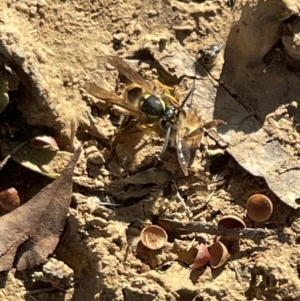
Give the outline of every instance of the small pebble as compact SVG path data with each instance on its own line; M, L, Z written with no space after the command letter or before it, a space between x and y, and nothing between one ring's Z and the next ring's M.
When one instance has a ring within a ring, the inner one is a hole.
M96 146L91 146L85 149L85 153L87 157L88 162L89 162L95 165L99 165L105 163L105 160L103 156L99 150L98 150Z
M18 194L18 191L14 188L12 187L5 190L0 191L0 205L4 210L9 212L14 210L15 209L20 206L20 198Z

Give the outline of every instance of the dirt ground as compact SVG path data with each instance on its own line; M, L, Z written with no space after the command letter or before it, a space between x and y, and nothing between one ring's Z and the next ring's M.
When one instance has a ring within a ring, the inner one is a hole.
M177 1L165 0L87 0L5 0L0 2L0 113L0 134L1 160L29 135L46 134L56 138L60 149L52 159L40 158L40 151L27 146L17 153L0 172L0 188L17 187L22 203L27 201L52 181L46 174L60 173L69 161L76 140L84 149L75 169L73 195L68 217L59 244L47 263L32 270L20 271L14 269L0 273L0 301L68 301L123 301L178 300L185 301L300 300L300 253L299 246L300 224L299 210L300 200L300 115L299 111L300 33L300 9L297 0L250 1L230 0ZM167 86L176 86L177 99L183 99L194 82L196 88L191 101L193 110L206 122L220 118L227 123L205 133L186 177L182 174L174 145L169 146L161 161L156 158L163 146L164 136L138 130L135 120L126 120L120 127L120 109L90 95L84 89L85 83L90 82L121 96L128 82L117 70L100 60L107 55L116 55L123 58L150 83L157 78ZM217 237L225 240L231 257L224 266L214 269L208 265L196 270L190 268L200 243L211 246ZM241 239L229 239L213 229L224 215L236 215L242 218L250 229L264 229L263 236L244 234ZM246 212L246 200L255 193L266 194L273 201L274 210L270 219L262 223L251 222ZM157 251L148 250L140 243L140 232L147 224L161 224L170 235L166 247ZM205 64L199 53L210 46L220 44L224 46L211 64ZM199 232L194 230L183 233L180 228L191 221L207 225ZM164 224L164 218L182 224L178 226ZM170 189L170 183L176 183L179 191ZM8 91L3 91L4 83L8 83ZM2 104L9 96L8 106Z

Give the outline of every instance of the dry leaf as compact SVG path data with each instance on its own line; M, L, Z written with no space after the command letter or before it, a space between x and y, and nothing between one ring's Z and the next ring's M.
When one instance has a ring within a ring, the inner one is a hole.
M15 266L19 270L29 269L35 266L46 262L48 257L55 249L59 240L60 235L63 230L71 199L73 182L72 181L74 168L81 151L78 149L65 169L59 177L42 191L22 206L0 218L1 225L0 232L0 271L8 270Z

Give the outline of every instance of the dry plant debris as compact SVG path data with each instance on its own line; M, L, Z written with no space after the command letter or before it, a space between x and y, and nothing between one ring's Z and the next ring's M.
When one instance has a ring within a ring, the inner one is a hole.
M20 207L0 218L1 219L0 240L1 241L0 252L1 256L0 261L0 271L8 270L15 267L19 270L23 270L32 268L47 261L49 255L53 252L56 247L63 229L71 200L73 181L72 182L74 168L81 151L78 149L61 175L52 183L30 200Z
M164 247L167 241L167 234L164 229L156 225L149 225L142 230L141 235L141 240L144 246L151 250L158 250Z
M299 266L300 202L299 135L300 113L299 108L299 6L297 0L251 1L151 1L129 0L88 1L8 0L0 2L0 113L0 188L17 187L21 200L31 200L3 217L3 239L0 243L0 267L10 271L0 273L0 299L4 301L44 300L117 301L142 300L152 301L189 300L198 301L299 300L300 293ZM191 86L196 85L190 104L205 123L219 118L227 123L204 132L188 169L188 177L182 176L176 153L176 142L169 146L160 161L156 155L161 151L166 135L159 136L137 130L135 118L120 117L121 110L89 95L83 89L85 82L92 82L121 98L129 83L107 64L99 64L99 58L107 55L120 57L131 65L150 85L156 78L171 87L178 100L182 100ZM74 192L70 208L72 178L58 186L55 195L66 185L66 199L58 204L53 191L46 189L52 200L31 197L37 194L43 196L45 184L58 177L70 162L76 138L84 149L73 174ZM198 245L213 246L215 241L223 243L231 255L230 261L215 270L208 264L198 269L190 269L196 258ZM274 206L272 215L262 225L252 220L245 210L247 199L257 193L269 196ZM146 224L157 224L166 230L169 239L160 250L149 250L140 243L140 232ZM26 144L32 137L54 137L59 149L53 144L55 152L33 148ZM216 223L224 216L240 216L238 228L235 221ZM164 193L168 182L176 183L173 194ZM15 229L16 220L8 219L16 213L20 222ZM53 227L51 216L60 219ZM41 261L43 266L29 269ZM13 268L30 270L20 272Z

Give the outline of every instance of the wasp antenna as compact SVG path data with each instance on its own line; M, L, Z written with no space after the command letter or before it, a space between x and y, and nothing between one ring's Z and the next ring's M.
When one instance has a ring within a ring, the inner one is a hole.
M184 107L186 103L189 99L195 90L196 89L195 87L195 83L193 83L193 85L189 92L188 93L185 97L180 107L180 109L184 109L182 108Z

